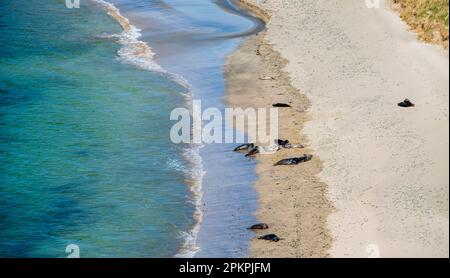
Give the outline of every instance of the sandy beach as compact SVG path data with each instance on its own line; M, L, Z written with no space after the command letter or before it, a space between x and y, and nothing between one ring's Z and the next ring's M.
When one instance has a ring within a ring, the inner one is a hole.
M251 243L251 256L256 257L320 257L327 256L327 251L331 242L331 238L327 232L326 219L332 209L325 195L326 186L316 176L322 168L321 161L316 159L310 163L299 166L294 172L292 167L274 167L273 164L282 159L288 157L300 156L311 151L310 149L300 149L288 150L284 149L273 155L257 155L258 165L256 171L259 178L255 186L260 195L260 209L258 213L258 218L270 226L270 231L283 236L283 240L276 244L271 244L268 249L267 243L256 239ZM285 61L263 41L264 34L260 34L247 40L234 55L230 56L225 67L225 74L227 82L227 103L232 107L269 107L274 103L279 102L288 103L297 109L279 109L280 128L279 132L280 138L288 138L293 142L307 144L307 138L299 132L308 118L306 111L309 105L308 100L291 86L287 75L280 69L285 65ZM259 80L272 76L273 80ZM256 56L257 51L262 54ZM262 231L261 236L267 231Z
M448 98L449 92L448 51L419 41L397 14L387 8L369 9L363 0L325 1L240 0L246 3L267 21L267 30L246 40L235 54L230 56L224 69L227 80L227 101L230 106L249 107L269 107L276 102L287 102L293 107L280 110L280 137L308 145L306 149L283 150L272 156L262 155L257 157L259 179L255 186L260 195L259 220L270 224L270 231L285 239L276 244L254 240L251 247L253 257L449 257L449 223L448 202L449 172ZM316 155L312 161L299 166L274 168L273 163L280 159L305 153ZM407 97L417 105L413 108L403 109L396 105Z

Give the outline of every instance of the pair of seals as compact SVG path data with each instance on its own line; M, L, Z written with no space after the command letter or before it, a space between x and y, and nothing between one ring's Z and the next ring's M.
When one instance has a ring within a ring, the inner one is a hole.
M281 160L275 164L274 165L274 166L287 165L298 165L298 164L312 160L313 156L308 154L305 154L301 157L297 157L285 159Z
M254 145L256 144L250 143L244 144L239 146L234 149L235 152L245 151L249 151L246 155L246 157L252 156L257 154L260 153L266 154L270 154L274 153L278 151L282 148L289 149L300 148L304 148L304 145L298 144L293 144L288 141L290 140L276 139L274 145L262 147Z
M269 146L264 147L256 146L256 145L252 143L248 143L239 146L234 149L235 152L245 151L249 151L248 152L245 156L247 157L255 155L259 153L273 153L281 149L279 145L277 144Z
M272 154L280 150L282 148L278 145L270 145L272 146L268 146L262 147L256 146L252 149L251 149L249 153L245 155L247 157L255 155L260 153L265 154Z
M259 237L257 239L264 240L275 242L282 240L281 238L274 234L269 234ZM266 224L264 223L260 223L254 225L247 229L254 230L265 230L269 228L270 227Z
M402 102L398 103L398 106L401 107L406 108L410 107L414 107L416 105L409 100L410 99L406 99Z
M248 151L249 151L246 155L246 157L254 155L260 152L260 147L259 147L252 143L248 143L239 146L234 149L235 152Z

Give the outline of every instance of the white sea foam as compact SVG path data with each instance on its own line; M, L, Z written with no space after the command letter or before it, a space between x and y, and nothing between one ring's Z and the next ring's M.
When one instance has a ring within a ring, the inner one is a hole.
M121 60L135 66L141 69L161 73L182 86L187 89L189 94L191 91L191 85L186 79L179 75L167 71L156 62L154 58L155 54L146 42L139 40L142 37L141 30L130 23L128 19L121 14L119 9L111 3L103 0L91 0L100 5L112 17L120 24L123 30L121 34L115 34L107 36L102 34L102 37L107 37L117 39L117 42L123 46L119 49L118 54Z
M189 171L188 167L186 167L182 161L176 159L168 158L166 162L166 164L168 168L182 173L186 175L190 172Z
M189 160L191 167L188 178L189 180L189 187L192 193L193 197L193 202L195 209L194 216L196 223L192 229L188 232L182 232L181 235L185 240L185 242L179 254L174 257L185 258L190 258L195 256L195 255L200 249L197 244L197 238L203 218L202 209L202 200L203 194L202 187L202 183L205 172L203 168L203 163L202 159L200 155L200 150L204 145L194 145L189 148L185 149L183 155L188 162Z
M123 30L121 34L106 35L102 35L103 38L114 38L122 46L118 52L120 59L125 62L135 66L141 69L160 73L181 85L187 89L187 93L182 95L184 95L188 104L192 101L192 92L190 83L181 76L168 72L157 63L154 58L155 55L149 45L138 39L142 36L139 29L130 24L129 20L121 14L119 9L111 3L103 0L91 0L100 5L104 10L120 24ZM200 155L200 150L202 146L192 146L184 150L183 155L190 165L189 171L185 171L189 186L193 196L193 203L195 207L194 216L196 223L190 231L186 232L184 231L180 233L184 240L183 246L179 253L175 257L194 257L199 250L197 243L197 238L202 220L202 212L201 208L202 198L202 182L204 174L202 159ZM176 168L176 170L185 170L172 163L171 166Z

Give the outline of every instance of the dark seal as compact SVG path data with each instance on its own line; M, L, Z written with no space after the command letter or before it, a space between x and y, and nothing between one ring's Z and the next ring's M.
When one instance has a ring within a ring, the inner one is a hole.
M269 228L269 226L267 224L263 223L258 223L260 224L256 224L248 228L250 230L264 230Z
M256 155L256 154L260 153L260 148L257 146L254 147L244 156L248 157Z
M276 144L283 147L287 145L289 142L289 140L277 139L275 142Z
M287 165L296 165L309 161L313 158L313 156L308 154L305 154L301 157L297 157L285 159L281 160L275 164L274 165L274 166Z
M239 146L234 149L235 152L241 151L245 151L251 149L252 149L256 146L252 143L246 143L248 144L244 144Z
M398 103L398 106L401 107L406 108L410 107L414 107L416 105L409 100L410 99L406 99L402 102Z
M271 241L273 242L277 242L281 240L282 239L277 236L278 235L272 234L267 234L269 235L265 235L258 238L258 239L263 240Z
M282 108L287 108L291 107L291 105L284 103L276 103L271 106L275 107Z

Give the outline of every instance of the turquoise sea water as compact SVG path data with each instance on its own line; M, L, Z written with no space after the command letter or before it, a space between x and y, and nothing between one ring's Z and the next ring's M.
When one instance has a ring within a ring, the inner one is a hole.
M231 152L232 146L220 144L204 146L200 149L171 143L169 136L173 122L168 120L172 109L186 106L186 96L202 100L205 107L224 108L225 83L222 71L226 56L238 47L242 37L257 31L255 22L232 11L229 0L110 0L127 19L141 30L141 40L151 46L157 63L171 74L148 70L147 63L121 55L125 43L116 35L122 32L120 25L102 7L90 0L81 0L81 9L67 9L63 0L5 0L0 2L0 190L0 257L67 257L66 245L79 244L82 257L172 257L180 253L184 256L238 257L247 255L248 242L254 235L244 228L256 221L257 196L252 187L255 163Z
M72 243L80 245L82 256L95 257L173 256L184 240L180 232L189 230L194 223L193 208L184 179L185 163L181 156L181 146L171 144L167 136L172 125L166 118L172 109L182 104L184 88L159 74L140 70L117 59L116 55L119 45L112 41L97 38L100 34L121 32L120 26L101 9L84 0L81 9L66 9L63 1L14 0L0 2L0 45L0 196L0 257L65 257L65 246Z

